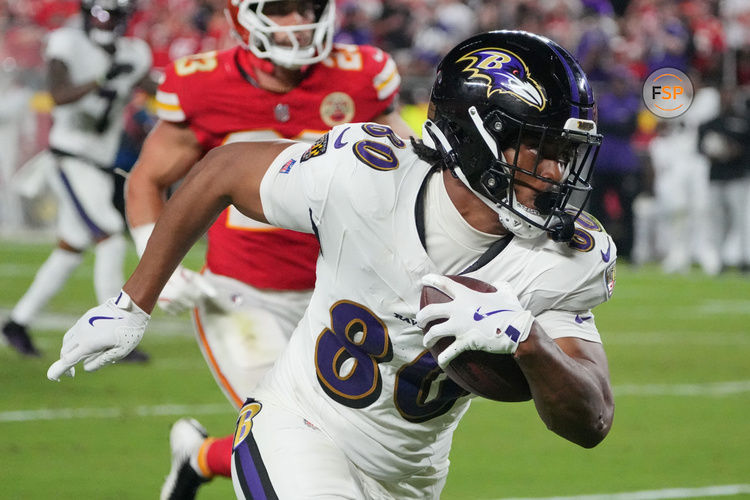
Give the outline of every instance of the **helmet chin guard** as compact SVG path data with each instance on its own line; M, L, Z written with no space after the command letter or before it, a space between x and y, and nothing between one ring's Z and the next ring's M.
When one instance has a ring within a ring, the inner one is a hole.
M541 225L544 221L542 220L538 221L538 225L531 224L524 219L518 216L518 212L526 208L526 207L514 199L512 203L512 209L502 205L498 211L500 220L504 227L520 238L525 239L537 238L545 233L545 229ZM526 217L538 218L537 215L530 214Z

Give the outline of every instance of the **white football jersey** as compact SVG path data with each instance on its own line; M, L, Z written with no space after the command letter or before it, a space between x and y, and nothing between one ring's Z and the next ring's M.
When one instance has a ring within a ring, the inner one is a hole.
M469 405L470 397L443 374L429 352L422 346L422 333L414 319L419 307L422 275L439 272L420 242L415 215L418 194L432 167L418 158L409 145L380 124L349 124L335 127L311 147L300 144L289 147L273 162L260 187L265 215L274 225L317 234L321 244L316 286L309 306L283 355L257 390L256 399L271 398L289 406L327 433L358 467L378 480L394 480L427 467L447 468L452 432ZM544 236L532 241L515 238L495 257L470 275L488 282L508 280L524 304L552 337L573 336L599 342L599 338L590 309L609 298L614 282L615 247L611 240L595 220L586 217L576 227L576 239L570 244L552 242Z
M104 96L94 90L73 103L56 106L52 111L53 125L50 134L50 146L93 161L99 165L110 166L114 161L119 145L124 122L123 110L131 98L134 87L150 70L152 63L151 51L146 42L137 38L124 37L117 39L115 55L111 55L89 39L83 30L65 27L52 32L47 39L44 54L46 60L61 60L67 67L72 84L79 85L102 77L107 73L113 62L132 65L133 71L124 73L105 83L105 87L117 93L110 96Z

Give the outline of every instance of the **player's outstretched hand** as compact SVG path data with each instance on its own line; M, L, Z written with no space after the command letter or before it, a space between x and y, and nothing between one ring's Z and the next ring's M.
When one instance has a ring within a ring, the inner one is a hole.
M54 362L48 369L47 376L50 380L58 381L63 374L74 376L75 372L74 366L82 360L85 371L94 371L107 364L113 363L130 353L139 344L151 316L138 307L123 290L118 297L109 299L103 304L93 308L84 314L64 336L59 360Z
M205 277L200 274L185 268L180 265L171 276L158 299L157 303L162 310L172 314L178 314L195 307L199 301L205 298L211 299L215 298L217 294L216 290L208 281Z
M445 276L430 274L422 278L423 285L436 288L452 298L449 302L428 304L418 312L416 319L420 328L425 328L428 323L435 322L422 339L426 348L431 348L443 337L455 337L454 341L440 354L437 361L441 367L445 367L459 354L468 350L480 350L501 354L511 354L516 352L519 343L528 337L534 318L531 313L522 307L508 282L492 283L498 290L490 293L475 291Z

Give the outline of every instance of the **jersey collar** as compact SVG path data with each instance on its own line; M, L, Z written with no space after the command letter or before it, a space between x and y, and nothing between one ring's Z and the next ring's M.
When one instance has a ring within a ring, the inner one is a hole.
M423 249L427 252L426 245L424 205L424 199L426 195L428 180L432 175L440 175L440 171L437 167L433 167L424 178L417 197L415 205L415 220L417 232ZM508 235L501 237L490 246L477 260L458 274L466 274L477 270L484 266L491 261L505 249L514 237L513 233L509 233Z

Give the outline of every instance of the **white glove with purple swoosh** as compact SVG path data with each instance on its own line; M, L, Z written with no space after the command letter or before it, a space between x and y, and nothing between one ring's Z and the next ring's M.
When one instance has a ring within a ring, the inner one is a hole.
M138 307L125 292L121 291L118 297L109 299L105 303L91 309L82 316L64 336L59 360L54 362L48 369L47 376L50 380L58 381L63 374L74 376L75 372L74 366L82 360L85 371L94 371L107 364L114 363L128 354L136 347L142 338L148 323L150 316Z
M453 298L450 302L428 304L417 313L416 319L420 328L425 328L428 323L442 319L447 321L432 325L422 341L426 348L432 348L442 337L455 337L454 341L437 357L438 364L443 368L461 353L468 350L480 350L501 354L512 354L516 352L519 343L524 341L529 335L534 318L532 314L523 308L508 282L492 283L498 291L490 293L475 291L447 277L435 274L429 274L422 278L423 285L436 288Z

